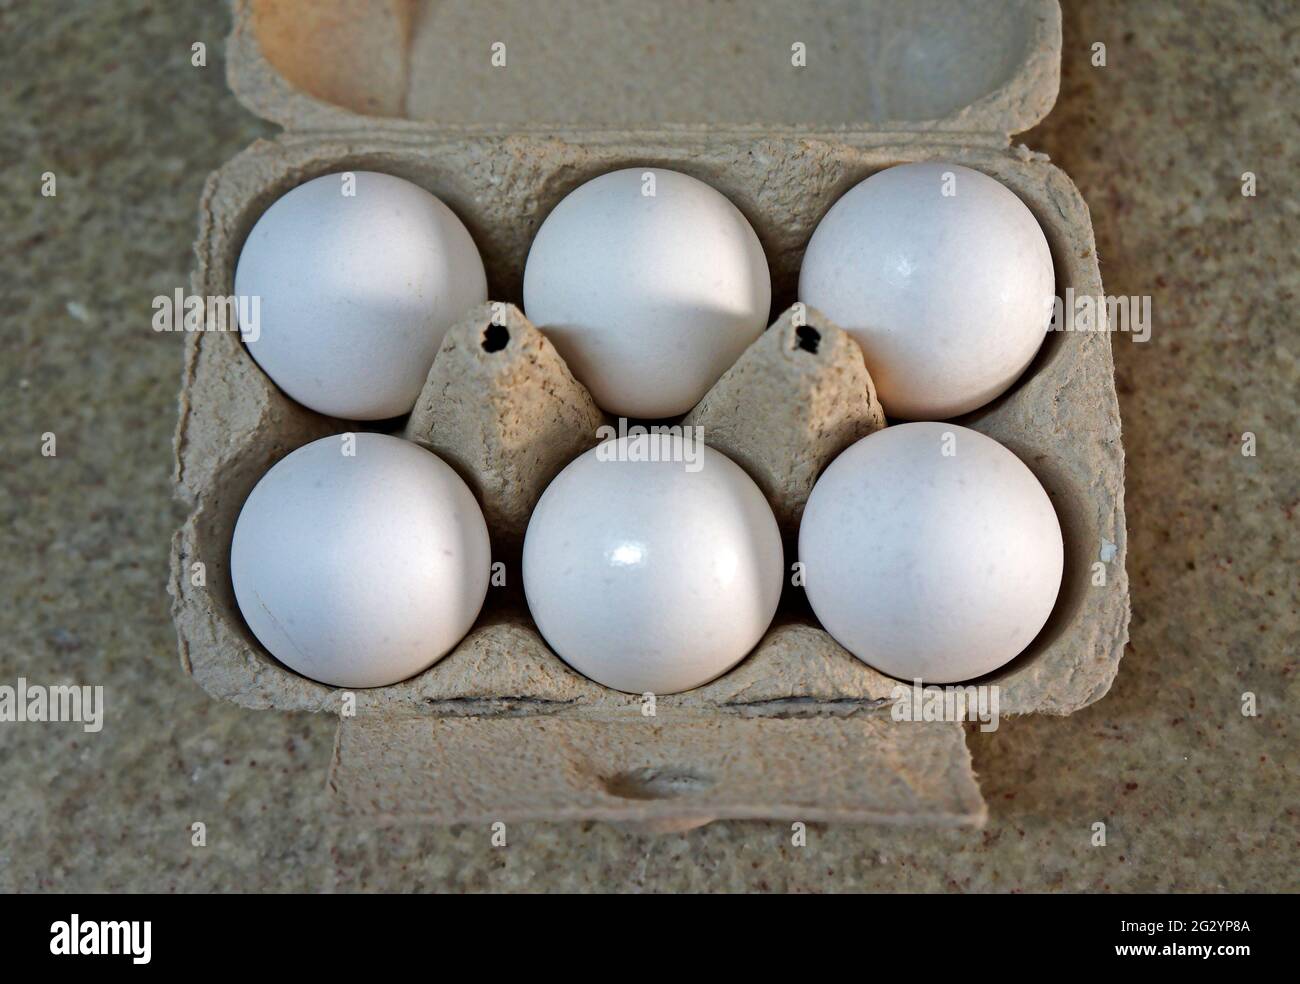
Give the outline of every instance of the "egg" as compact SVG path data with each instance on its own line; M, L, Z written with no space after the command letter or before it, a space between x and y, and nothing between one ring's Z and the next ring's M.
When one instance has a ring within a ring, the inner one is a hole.
M470 629L486 597L490 565L489 531L472 492L449 465L417 445L387 435L364 433L321 438L282 458L257 484L241 509L231 547L231 575L238 606L253 634L277 660L304 676L332 686L360 688L390 685L419 673L447 654Z
M1011 452L989 437L957 425L924 422L890 426L857 442L836 458L815 484L800 524L799 549L808 600L825 629L846 649L877 670L900 679L940 684L969 680L991 672L1017 656L1041 630L1053 608L1062 580L1064 548L1059 522L1046 492L1029 469Z
M486 273L474 242L459 218L435 196L408 181L387 174L360 171L320 176L293 189L273 203L254 225L240 253L235 276L236 295L258 299L256 331L245 331L245 344L256 362L290 398L319 413L351 420L388 419L411 411L447 329L469 310L487 299Z
M751 224L729 200L708 185L685 174L659 168L633 168L605 174L578 187L560 202L542 224L527 257L523 289L526 316L549 337L573 373L605 411L631 418L663 418L687 413L766 327L771 303L771 282L765 255Z
M860 182L836 202L814 230L801 267L798 297L850 332L858 342L887 415L907 420L946 419L980 407L1007 390L1033 360L1045 337L1052 312L1054 276L1049 244L1031 212L1012 191L985 174L953 163L915 163L888 168Z
M733 667L757 644L774 616L783 582L783 545L770 507L750 477L724 454L681 436L645 434L607 441L574 460L548 486L531 517L523 547L523 579L527 602L542 635L559 657L579 672L605 686L630 693L671 694L703 685Z

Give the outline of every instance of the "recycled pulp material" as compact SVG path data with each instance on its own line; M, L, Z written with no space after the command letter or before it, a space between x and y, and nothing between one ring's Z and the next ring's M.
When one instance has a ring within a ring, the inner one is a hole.
M792 304L802 250L818 220L845 190L881 168L913 160L944 160L985 171L1016 192L1040 221L1053 251L1058 291L1102 296L1088 210L1068 178L1040 155L1009 146L1007 134L1033 125L1054 101L1059 63L1059 10L1051 0L1009 4L827 3L821 17L797 16L778 0L740 4L723 18L714 5L674 5L661 19L632 0L561 1L540 21L526 4L281 2L239 3L228 54L232 88L251 109L290 128L276 140L257 142L211 176L203 194L193 293L229 295L240 245L262 210L291 187L319 174L368 168L400 175L439 195L468 225L484 257L493 298L518 299L527 247L544 216L575 186L611 169L640 165L676 168L709 183L737 204L757 231L771 263L776 310ZM746 661L710 685L654 701L608 691L570 671L540 640L514 587L494 590L477 626L452 654L408 682L356 694L356 715L342 718L331 784L341 809L362 815L440 820L586 817L680 826L712 817L782 817L911 823L980 823L985 815L958 723L901 723L890 716L895 683L854 659L792 603ZM1070 713L1105 695L1126 641L1128 594L1124 569L1123 460L1108 334L1052 332L1035 362L1008 394L958 421L1002 441L1038 475L1059 513L1066 544L1066 576L1053 617L1025 653L981 683L999 685L1001 714ZM235 333L201 332L188 337L177 436L176 486L191 515L174 540L172 590L183 667L210 693L249 707L340 711L340 693L292 673L263 652L237 613L227 565L232 528L248 491L275 461L312 438L358 428L295 406L258 370ZM495 310L472 311L447 337L405 434L443 453L482 498L498 556L511 557L536 497L558 468L591 444L602 416L542 336L515 309L495 308L510 340L500 349L482 344ZM787 532L793 532L812 481L837 451L882 423L868 376L842 332L807 310L816 345L783 314L686 418L759 481ZM658 73L656 57L708 78L710 127L700 126L691 101L676 89L639 104L610 89L620 71ZM507 37L510 62L481 86L477 67L455 76L458 38ZM612 45L589 55L582 93L566 101L576 81L543 55L568 52L577 22ZM783 73L794 36L806 43L814 76L746 72L773 35L781 40ZM662 32L648 67L638 69L644 34L616 30L626 17ZM870 56L888 50L899 71L883 74ZM736 29L736 47L715 50L718 32ZM692 54L702 43L718 57L711 70ZM773 113L749 97L764 84ZM804 84L831 94L808 104ZM202 587L190 576L196 561L207 567Z

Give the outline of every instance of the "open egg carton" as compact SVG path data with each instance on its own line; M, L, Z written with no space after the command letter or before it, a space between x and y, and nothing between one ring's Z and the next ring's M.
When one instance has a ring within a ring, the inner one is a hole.
M606 171L649 165L686 172L724 193L749 219L769 257L776 314L793 305L802 252L820 217L854 184L891 164L938 159L984 171L1017 193L1039 221L1052 250L1058 294L1103 295L1088 210L1066 174L1009 139L1047 115L1059 87L1060 13L1055 0L982 0L958 5L917 0L711 4L594 0L467 2L240 0L228 49L230 86L249 109L286 127L277 140L257 142L210 177L203 194L193 293L229 296L241 246L256 220L277 197L316 175L351 170L387 171L433 192L463 219L484 258L492 298L518 301L527 250L544 217L571 190ZM191 515L174 540L172 589L182 665L211 694L251 708L335 712L341 719L329 785L341 812L387 820L465 821L603 819L668 830L719 817L978 825L986 815L959 721L907 723L890 714L895 685L834 643L790 589L767 636L739 666L706 686L654 701L606 689L578 675L547 649L522 603L516 559L529 512L551 477L594 442L603 417L542 334L504 303L470 312L447 336L411 418L390 424L456 466L481 500L508 586L491 590L477 625L453 652L413 679L353 696L296 675L267 654L242 621L229 578L234 523L249 491L276 461L308 441L364 426L323 417L291 401L263 374L234 332L199 331L188 336L176 447L176 486ZM1114 678L1127 634L1123 459L1108 332L1050 332L1035 362L1003 397L955 421L996 438L1030 467L1056 506L1065 542L1065 574L1053 615L1027 651L980 683L1000 687L1000 714L1068 714L1104 696ZM758 481L789 537L817 474L836 454L883 422L856 344L812 310L801 329L787 310L687 418ZM189 576L196 561L207 567L204 585Z

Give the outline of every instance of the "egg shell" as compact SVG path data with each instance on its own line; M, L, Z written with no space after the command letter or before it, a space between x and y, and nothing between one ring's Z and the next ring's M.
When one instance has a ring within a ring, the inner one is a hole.
M929 162L900 165L878 172L853 187L834 204L812 233L800 271L799 298L851 333L858 342L887 415L908 420L947 419L980 407L1007 390L1029 365L1042 344L1050 321L1055 280L1050 249L1043 231L1025 204L1000 182L976 170L954 164Z
M457 644L476 620L489 586L490 548L487 526L472 493L453 469L431 452L389 435L365 433L325 437L298 449L277 463L256 485L239 514L231 549L231 573L238 606L253 634L278 660L302 675L332 686L366 688L397 683L431 666ZM355 454L345 453L352 439Z
M671 694L701 686L733 667L758 643L773 618L782 589L783 555L779 531L771 510L754 481L724 454L695 443L697 469L684 461L682 437L645 435L613 439L583 454L558 475L540 499L525 535L522 576L529 607L544 638L560 657L580 673L610 688L633 693ZM656 442L667 450L659 460L647 460Z
M923 422L890 426L859 441L836 458L815 485L804 512L799 537L799 557L805 568L807 598L822 625L840 644L875 669L903 680L942 684L973 679L993 671L1018 655L1043 628L1055 604L1063 573L1064 551L1060 524L1049 497L1031 471L1008 449L976 431L950 424Z
M604 174L578 187L560 202L543 223L530 248L524 272L524 308L529 319L544 332L604 411L633 418L663 418L687 413L767 326L771 301L770 273L762 246L746 218L726 197L696 178L661 168L631 168Z
M271 379L294 400L317 412L350 420L386 419L410 412L448 327L488 297L485 270L474 241L460 219L435 196L408 181L379 172L361 171L325 175L299 185L273 203L254 225L240 253L235 278L237 296L261 299L255 331L244 325L246 348Z

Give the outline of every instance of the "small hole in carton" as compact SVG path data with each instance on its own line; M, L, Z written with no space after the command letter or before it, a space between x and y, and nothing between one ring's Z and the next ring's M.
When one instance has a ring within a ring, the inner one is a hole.
M670 768L658 768L648 767L626 771L604 780L606 791L612 795L627 799L642 800L668 799L703 792L714 785L714 779L685 770Z
M483 332L482 341L482 348L489 353L500 351L506 348L510 340L509 330L503 325L490 324Z
M818 350L821 339L820 333L814 328L805 325L796 328L797 348L816 354Z

